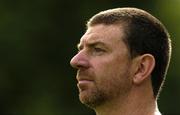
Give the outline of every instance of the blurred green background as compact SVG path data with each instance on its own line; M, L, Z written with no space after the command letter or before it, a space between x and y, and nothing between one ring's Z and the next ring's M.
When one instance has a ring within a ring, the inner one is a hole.
M160 111L165 114L180 114L180 82L179 72L180 64L180 40L177 38L180 38L180 0L121 0L93 0L89 1L85 0L9 0L1 0L0 3L0 115L95 115L93 111L87 108L79 102L78 96L78 92L76 88L76 82L75 77L76 71L71 68L69 64L70 60L76 52L76 45L85 30L85 23L90 17L102 10L105 10L111 8L128 6L141 8L151 13L162 21L169 31L171 35L173 48L172 58L165 85L159 99L158 100Z

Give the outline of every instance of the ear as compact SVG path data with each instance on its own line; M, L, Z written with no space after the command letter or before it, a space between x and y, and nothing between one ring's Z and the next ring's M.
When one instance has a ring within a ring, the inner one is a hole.
M145 55L138 56L136 60L136 65L135 69L136 67L133 78L133 82L136 84L140 84L145 80L150 77L151 77L151 74L155 66L155 59L153 55L149 54L143 54Z

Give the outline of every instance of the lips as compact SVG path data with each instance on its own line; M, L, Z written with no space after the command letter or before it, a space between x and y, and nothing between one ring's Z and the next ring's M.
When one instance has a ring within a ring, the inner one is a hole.
M76 78L78 82L77 85L78 88L80 92L84 91L88 89L92 86L93 80L89 78L91 77L85 76L77 76Z
M92 80L82 79L80 80L78 80L77 86L80 92L85 91L91 87L93 82Z
M84 70L78 70L76 78L79 84L80 83L88 83L93 81L93 78L89 72Z
M78 84L84 84L88 83L93 82L93 80L85 78L78 78L80 77L77 78Z
M94 76L92 72L91 74L88 70L87 72L87 69L83 70L84 69L81 69L77 71L77 76L76 77L78 84L77 82L77 86L80 92L84 91L88 89L93 86L93 82L94 82L93 76Z

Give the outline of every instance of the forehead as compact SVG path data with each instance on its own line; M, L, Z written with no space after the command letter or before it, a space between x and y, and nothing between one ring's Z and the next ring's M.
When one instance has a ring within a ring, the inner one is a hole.
M122 26L118 25L119 26L115 25L108 25L98 24L100 25L96 25L88 28L86 32L82 37L80 40L80 44L88 43L101 42L108 44L117 44L117 42L122 41L122 39L124 35Z

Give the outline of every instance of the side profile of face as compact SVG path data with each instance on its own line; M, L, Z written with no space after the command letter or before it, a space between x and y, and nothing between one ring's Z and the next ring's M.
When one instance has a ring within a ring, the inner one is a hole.
M86 32L82 37L78 46L79 52L72 58L70 63L73 67L77 69L77 74L76 78L78 82L77 86L79 90L79 95L80 101L84 104L88 105L90 107L94 108L115 100L126 95L130 90L132 85L131 72L131 61L128 49L122 39L124 37L123 28L122 26L112 25L106 25L100 24L88 28Z

